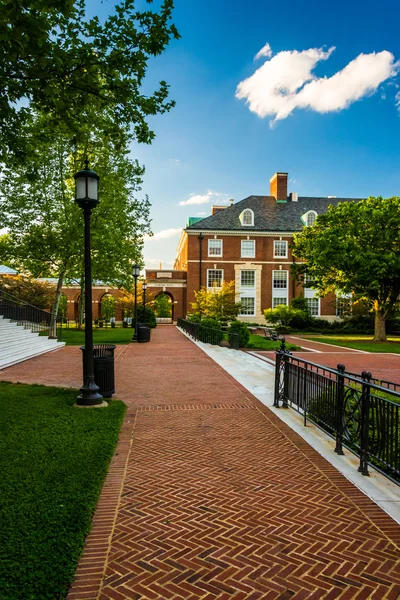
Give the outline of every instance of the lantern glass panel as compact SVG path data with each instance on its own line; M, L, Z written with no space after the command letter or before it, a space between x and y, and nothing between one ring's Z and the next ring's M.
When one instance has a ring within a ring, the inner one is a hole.
M86 198L86 177L78 177L76 180L76 199L82 199Z
M92 177L88 177L88 197L92 200L97 200L98 198L98 181L97 179Z

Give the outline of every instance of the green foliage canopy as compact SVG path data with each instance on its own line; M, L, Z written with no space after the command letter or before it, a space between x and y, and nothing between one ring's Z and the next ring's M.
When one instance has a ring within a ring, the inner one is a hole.
M332 291L338 293L353 294L354 299L365 298L375 312L375 341L386 340L385 321L397 306L400 290L400 198L392 197L387 199L371 197L359 202L346 202L330 208L326 214L319 215L314 226L305 228L302 232L294 236L293 245L293 254L299 259L305 260L305 264L296 264L293 268L294 272L300 280L306 272L314 278L314 285L323 296Z
M122 131L132 126L136 141L150 143L154 136L147 123L148 116L168 111L175 103L167 101L168 87L165 81L161 81L158 88L150 95L143 92L142 87L149 58L161 54L172 38L178 39L179 35L171 20L174 0L163 0L158 11L136 9L134 0L123 0L116 5L113 13L102 23L98 16L86 18L85 0L22 0L15 2L0 0L0 51L2 59L0 63L0 153L5 154L10 152L17 156L24 156L32 141L25 128L32 109L42 110L55 125L63 124L64 128L80 142L84 139L82 123L95 121L104 134L118 140Z
M220 289L209 289L204 287L199 290L194 292L195 298L195 302L191 304L193 313L198 314L202 317L210 317L221 321L235 320L240 311L241 307L240 302L235 302L235 281L223 283Z

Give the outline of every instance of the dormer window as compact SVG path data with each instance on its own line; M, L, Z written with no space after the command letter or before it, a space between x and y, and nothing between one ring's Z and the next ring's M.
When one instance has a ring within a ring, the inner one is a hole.
M240 219L242 226L254 226L254 214L252 210L250 209L246 209L240 214Z
M313 226L315 222L317 217L317 213L314 211L310 211L306 213L305 217L305 222L307 226Z

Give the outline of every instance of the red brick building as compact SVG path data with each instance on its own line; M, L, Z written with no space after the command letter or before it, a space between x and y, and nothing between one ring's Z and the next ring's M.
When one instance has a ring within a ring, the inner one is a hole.
M174 304L174 320L190 311L190 303L194 301L194 292L204 285L209 288L218 287L223 283L234 280L237 300L242 304L241 320L251 322L263 322L263 310L282 304L289 304L293 298L303 293L308 300L312 316L330 319L336 319L336 301L334 294L322 299L317 298L314 289L299 287L291 276L290 267L295 260L289 247L293 234L313 224L318 214L326 213L329 206L346 201L357 201L358 199L327 197L300 197L295 193L288 194L288 173L277 172L270 180L270 196L251 196L229 206L213 206L211 216L201 219L190 219L180 238L173 271L146 271L150 291L167 293Z

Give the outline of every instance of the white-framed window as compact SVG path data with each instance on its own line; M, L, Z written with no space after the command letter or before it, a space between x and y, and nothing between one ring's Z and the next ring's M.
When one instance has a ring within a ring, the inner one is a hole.
M311 316L319 316L320 312L319 309L320 301L319 303L319 298L307 298L307 300L309 311Z
M254 214L252 210L250 209L246 209L240 214L240 219L242 226L254 226Z
M314 282L315 282L315 278L311 275L307 274L304 274L304 287L307 288L313 288Z
M241 288L244 287L249 287L254 288L255 286L255 270L241 270Z
M288 254L288 242L286 241L278 240L274 240L274 258L287 258Z
M274 297L273 299L272 308L274 308L279 305L287 305L288 301L286 297Z
M241 310L240 314L242 315L253 316L255 315L255 298L253 297L242 297L241 300Z
M306 214L306 225L309 226L313 226L315 222L317 217L317 213L314 211L308 211Z
M241 243L241 258L255 258L255 240L242 240Z
M286 270L277 270L273 271L273 288L276 289L278 288L283 289L287 289L288 287L288 271Z
M352 296L351 294L347 294L345 295L341 295L336 297L336 316L340 317L341 316L347 316L351 313L352 301Z
M221 288L224 281L224 271L221 269L208 269L207 272L207 287L210 288Z
M215 256L222 257L222 252L223 240L221 239L209 239L208 242L208 256Z

